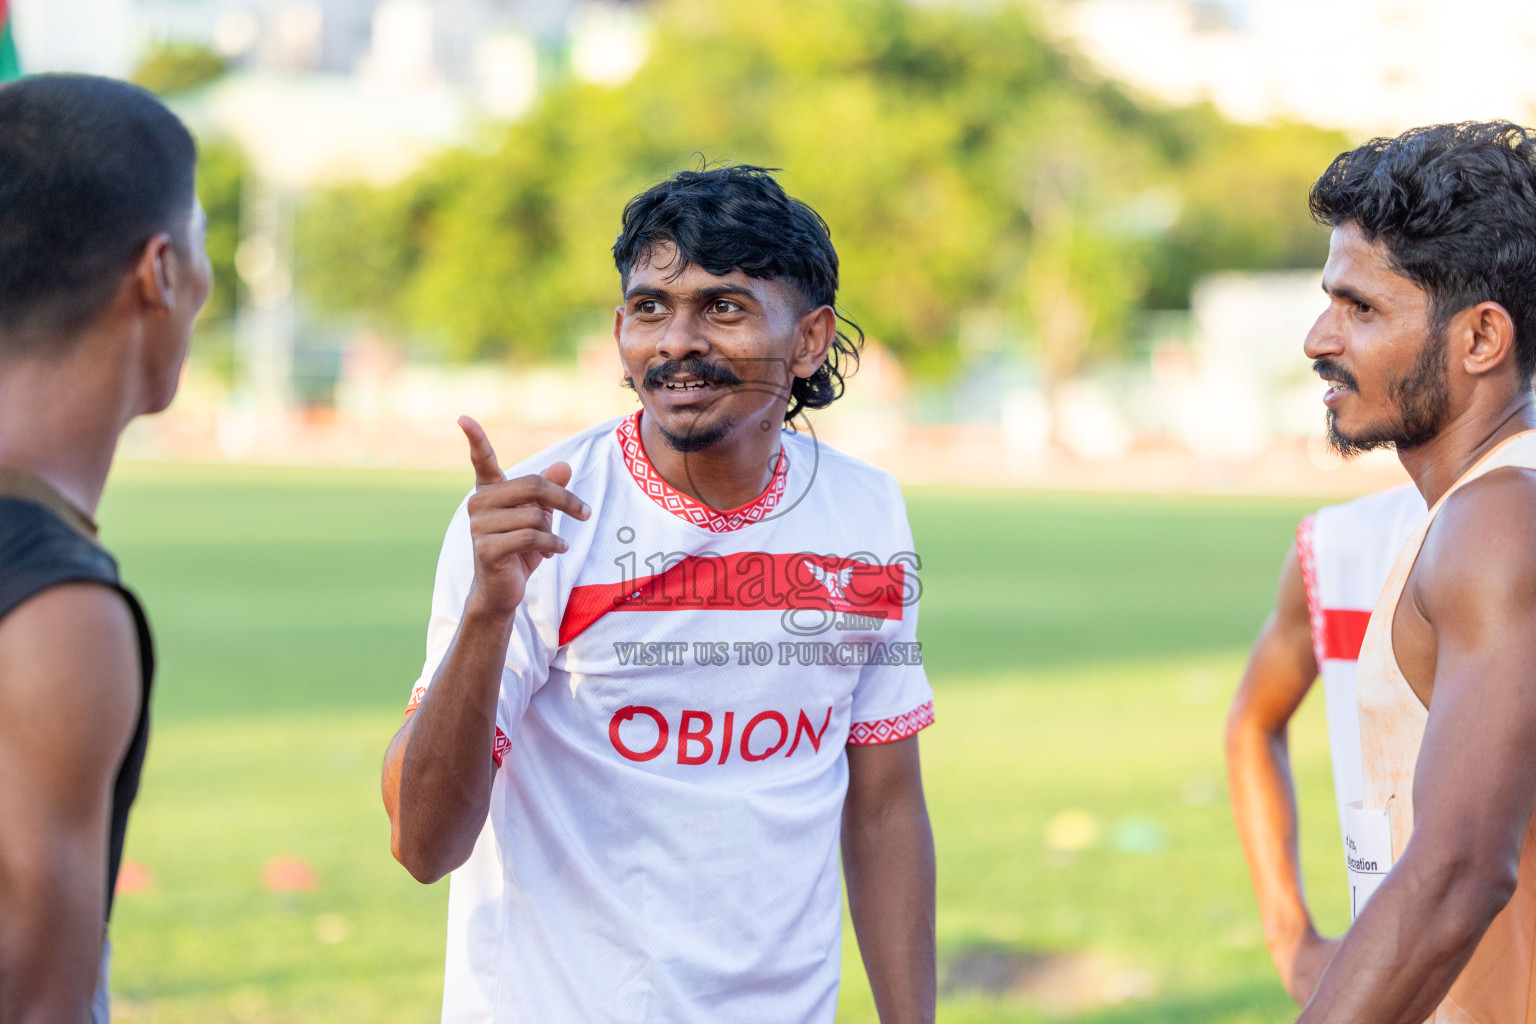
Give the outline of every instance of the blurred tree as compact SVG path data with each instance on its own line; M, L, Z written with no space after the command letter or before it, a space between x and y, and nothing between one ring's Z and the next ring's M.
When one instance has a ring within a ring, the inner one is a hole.
M785 186L825 215L843 262L842 306L869 331L919 371L940 370L952 360L961 311L981 307L1007 311L1021 325L1053 381L1124 345L1131 317L1142 304L1186 304L1189 282L1205 268L1315 264L1319 234L1308 222L1301 177L1321 169L1343 141L1306 128L1239 128L1202 109L1172 110L1143 102L1093 75L1044 35L1023 3L929 5L896 0L762 0L750 5L707 0L659 0L652 8L652 56L638 75L617 89L564 80L549 87L530 116L470 149L449 153L408 181L387 190L344 189L322 197L305 212L300 227L300 279L320 309L363 310L381 326L430 337L454 357L542 357L564 350L581 331L604 321L618 294L609 252L626 199L684 165L731 160L782 168Z
M220 138L200 139L196 186L208 223L206 246L213 270L213 288L201 316L213 320L229 318L235 312L237 298L237 278L235 259L240 239L240 222L243 182L246 171L244 156L234 143Z
M174 42L160 45L148 54L131 77L132 82L162 96L179 93L219 78L228 71L228 65L224 58L206 47L189 43Z
M1329 232L1307 216L1307 197L1311 184L1348 142L1342 134L1305 125L1284 123L1255 127L1222 122L1207 108L1190 113L1212 123L1200 141L1196 158L1182 163L1180 189L1184 197L1182 214L1150 257L1148 305L1159 309L1187 306L1190 289L1200 275L1216 270L1320 267L1327 256Z

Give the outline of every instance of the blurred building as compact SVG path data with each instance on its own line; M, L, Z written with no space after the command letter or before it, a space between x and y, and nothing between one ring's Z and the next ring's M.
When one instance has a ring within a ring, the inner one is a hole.
M25 72L65 70L124 77L132 71L137 57L135 0L9 0L16 45Z
M1394 133L1424 123L1501 117L1524 122L1536 121L1536 77L1529 73L1529 56L1536 47L1536 5L1524 0L1306 0L1040 0L1054 26L1104 71L1174 103L1208 100L1238 120L1296 119L1362 134ZM1452 55L1475 55L1475 69Z
M18 44L30 71L69 70L127 77L147 51L167 43L193 43L216 51L241 71L321 74L354 78L372 90L400 94L448 86L494 117L516 118L531 106L543 78L569 70L591 81L615 83L628 79L645 59L644 27L635 0L13 0Z
M234 386L216 402L222 449L251 451L258 441L283 448L297 435L297 416L310 408L308 363L344 364L339 342L311 320L295 288L294 227L299 198L308 190L354 179L381 185L398 180L447 147L465 144L484 119L516 120L532 107L542 87L564 75L611 86L627 81L645 61L647 45L640 4L617 0L15 0L15 21L24 68L32 71L69 70L128 77L148 53L171 44L214 50L232 71L169 100L201 138L233 140L245 157L236 266L241 285L232 336ZM335 367L323 372L330 391Z
M406 29L414 30L434 65L446 71L468 67L476 41L497 32L516 31L547 45L558 45L580 0L294 0L133 0L141 30L155 38L202 41L234 57L250 58L263 63L297 64L301 69L350 73L361 63L403 43ZM379 30L388 38L375 40Z
M407 88L445 83L465 89L497 114L519 115L531 102L541 64L553 66L582 46L588 36L638 25L625 0L238 0L134 0L142 34L155 40L190 40L206 44L243 66L268 70L354 74L377 86Z

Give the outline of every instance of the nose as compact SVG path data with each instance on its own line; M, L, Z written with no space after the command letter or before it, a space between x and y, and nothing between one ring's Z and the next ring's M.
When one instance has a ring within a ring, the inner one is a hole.
M681 360L691 356L706 356L711 348L709 341L698 328L691 317L678 315L668 318L664 329L657 340L656 352L661 358L671 360Z
M1339 328L1339 318L1334 308L1330 305L1317 319L1307 334L1303 346L1304 354L1311 360L1339 356L1343 350L1343 336Z

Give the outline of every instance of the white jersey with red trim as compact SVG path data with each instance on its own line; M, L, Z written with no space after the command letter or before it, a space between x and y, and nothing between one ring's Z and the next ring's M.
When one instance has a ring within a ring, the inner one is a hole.
M919 569L899 488L889 475L786 430L768 489L750 505L720 513L678 492L658 476L640 444L639 413L581 433L507 471L516 477L564 460L574 469L569 489L594 509L587 523L555 513L554 528L570 547L536 569L515 620L497 711L490 815L468 862L452 874L443 1019L452 1022L831 1022L835 1014L841 949L840 818L848 775L844 745L893 742L932 722L932 698L915 636ZM467 512L462 504L449 526L437 571L425 664L411 701L419 704L455 634L474 572Z
M1410 532L1426 516L1427 506L1415 486L1405 485L1337 505L1327 506L1302 521L1296 535L1297 554L1305 585L1315 655L1323 683L1336 801L1342 834L1347 803L1362 800L1362 756L1356 688L1356 666L1367 624L1388 575Z

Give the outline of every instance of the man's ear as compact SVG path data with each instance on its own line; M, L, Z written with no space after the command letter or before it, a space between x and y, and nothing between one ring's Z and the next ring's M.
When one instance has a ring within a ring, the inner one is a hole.
M796 378L809 378L825 363L827 354L836 336L836 316L831 306L823 305L804 315L799 322L797 340L790 357L790 371Z
M152 237L142 251L134 273L140 300L146 306L157 311L170 312L175 308L175 287L179 268L176 263L176 256L170 235L163 232Z
M1452 322L1453 347L1459 333L1461 340L1459 354L1466 372L1473 375L1481 375L1514 361L1515 327L1508 311L1498 302L1487 301L1475 305L1457 315Z

